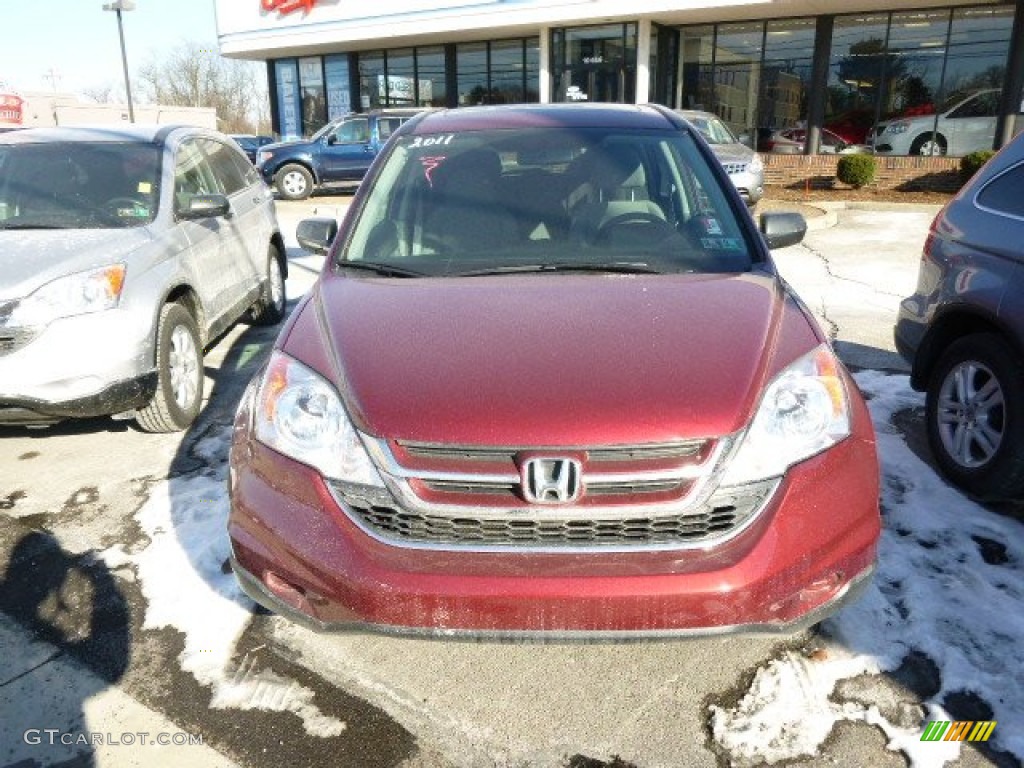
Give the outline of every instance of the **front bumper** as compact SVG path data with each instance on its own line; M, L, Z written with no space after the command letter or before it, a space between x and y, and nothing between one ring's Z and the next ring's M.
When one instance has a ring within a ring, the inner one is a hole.
M879 532L877 460L869 429L862 429L829 451L791 469L769 504L745 531L722 544L701 549L630 552L443 551L395 546L369 536L352 521L316 472L251 440L241 418L232 451L230 534L234 568L244 589L259 603L317 630L374 630L394 633L476 637L609 640L696 636L730 633L790 633L828 616L859 593L873 569Z
M730 179L736 188L740 195L749 206L753 206L763 197L764 189L764 180L763 173L754 173L747 171L729 174Z
M116 309L56 320L39 331L24 335L0 356L0 419L7 423L50 422L71 416L93 416L119 412L144 404L155 390L154 357L150 327L133 312Z

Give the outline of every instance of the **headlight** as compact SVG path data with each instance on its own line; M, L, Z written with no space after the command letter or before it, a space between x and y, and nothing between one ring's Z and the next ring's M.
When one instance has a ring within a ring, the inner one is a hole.
M18 303L8 318L7 325L11 327L42 326L61 318L111 309L117 306L123 288L126 270L125 265L117 264L111 266L61 277L42 286Z
M828 345L822 344L783 370L769 385L763 395L757 411L737 450L732 457L721 481L722 485L736 485L780 476L792 465L809 458L834 445L850 435L850 413L848 396L840 371L840 365Z
M273 157L273 153L269 151L259 151L257 154L257 164L262 165Z
M909 130L909 123L905 121L898 121L889 124L884 132L891 134L900 134Z
M764 167L763 160L759 154L755 153L749 162L747 167L749 172L754 173L760 173Z
M284 353L274 351L257 392L255 416L256 437L259 441L283 454L317 469L323 476L351 483L383 487L380 475L370 460L359 436L349 419L334 387L316 373Z

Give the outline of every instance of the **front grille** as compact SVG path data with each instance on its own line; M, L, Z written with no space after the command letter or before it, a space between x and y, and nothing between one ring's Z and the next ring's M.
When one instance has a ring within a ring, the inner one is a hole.
M378 538L397 545L451 548L524 549L538 548L635 549L701 545L726 536L741 529L770 498L779 481L771 480L716 492L705 503L677 514L650 515L636 514L619 517L559 517L557 510L489 516L475 515L468 509L465 515L445 515L400 509L394 504L369 503L364 499L352 499L346 508L359 525ZM346 495L343 487L335 485L334 490L342 500Z
M578 449L586 452L589 462L649 461L664 459L685 459L697 456L707 445L707 440L691 440L675 443L635 445L622 445L594 448ZM398 445L414 457L466 461L513 462L517 454L527 449L513 448L438 445L400 441ZM565 449L558 449L561 453Z
M734 175L744 173L747 169L747 163L724 163L724 167L728 175Z

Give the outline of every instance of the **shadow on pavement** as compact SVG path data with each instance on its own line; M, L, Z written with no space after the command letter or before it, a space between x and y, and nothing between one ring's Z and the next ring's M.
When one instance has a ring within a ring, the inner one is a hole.
M82 708L86 700L122 679L131 659L131 619L126 599L105 564L91 553L76 555L66 552L53 535L14 524L0 539L0 560L5 566L0 584L0 612L7 614L30 632L34 639L50 644L57 652L51 655L44 645L6 660L14 674L0 677L4 688L3 725L12 741L3 747L13 750L22 747L16 754L38 753L40 763L33 757L14 764L23 767L52 763L55 751L44 731L73 723L77 731L67 737L75 743L56 747L61 759L71 758L76 766L94 766L94 750L89 743L81 744L72 737L88 732ZM48 663L66 654L93 673L70 680L56 674ZM26 669L13 669L15 661L23 666L31 661L37 662Z

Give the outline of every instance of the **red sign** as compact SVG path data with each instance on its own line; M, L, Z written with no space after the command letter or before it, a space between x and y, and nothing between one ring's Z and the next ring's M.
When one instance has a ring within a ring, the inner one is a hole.
M0 122L21 124L23 120L23 100L18 95L0 93Z
M307 15L316 4L318 0L261 0L262 9L267 12L271 12L276 11L283 16L290 13L301 10Z

